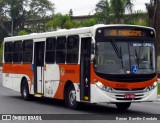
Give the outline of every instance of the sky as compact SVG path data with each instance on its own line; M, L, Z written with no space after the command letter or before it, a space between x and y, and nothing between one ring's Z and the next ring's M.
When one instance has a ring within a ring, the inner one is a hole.
M63 14L68 14L70 9L74 10L73 11L73 15L75 16L86 15L93 14L94 13L95 5L101 0L48 0L55 4L55 13L58 13L59 12ZM134 4L134 9L135 11L139 10L146 11L145 4L145 3L149 3L150 0L132 0Z

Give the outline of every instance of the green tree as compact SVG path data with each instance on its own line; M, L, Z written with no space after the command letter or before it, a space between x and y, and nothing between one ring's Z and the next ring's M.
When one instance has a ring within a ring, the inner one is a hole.
M146 4L146 8L148 13L149 26L153 27L156 31L157 37L156 35L157 47L157 67L158 67L157 69L160 74L160 23L159 25L160 19L160 0L151 0L149 1L151 2Z
M15 33L19 31L19 29L23 29L24 28L24 24L25 20L29 20L33 19L36 20L41 19L46 17L48 12L53 13L54 9L54 5L48 0L0 0L0 11L1 17L4 16L9 20L13 22L13 29L15 32Z
M108 0L102 0L97 4L96 5L96 10L95 8L96 14L95 12L95 17L98 23L106 23L104 24L110 23L111 17L110 19L111 15L110 17L111 12L111 8L109 4Z
M60 13L58 13L54 15L53 16L50 20L46 22L46 29L48 30L54 28L52 29L57 30L59 28L63 28L65 22L63 21L65 20L62 14ZM68 16L68 18L69 18L69 17Z
M69 11L69 16L73 16L73 10L71 8Z
M30 8L29 13L32 18L36 17L42 17L40 18L46 17L48 12L51 12L52 15L54 11L54 4L53 4L48 0L32 0L31 2L30 0L29 6ZM34 18L36 19L38 18Z
M97 19L91 18L93 19L88 19L83 21L81 25L84 27L87 27L95 25L97 23L96 20Z
M148 12L149 20L149 25L153 27L157 26L156 25L157 16L159 15L160 9L160 0L150 0L150 3L146 3L146 8ZM159 22L159 19L158 20Z
M154 27L157 33L157 39L158 47L160 47L160 41L159 43L160 39L160 34L159 36L160 32L160 23L159 25L160 19L160 0L150 0L150 3L146 4L147 12L148 12L149 26L153 27L153 29ZM159 53L160 55L160 52Z
M68 29L78 27L80 26L80 23L76 21L73 21L70 16L66 14L67 15L63 15L60 13L58 13L54 15L53 16L50 20L46 22L46 30L51 30L49 31L54 30L56 30L60 28L61 29Z
M18 33L18 35L27 35L29 33L27 31L23 29L22 31L21 29Z
M121 23L121 19L122 19L124 15L126 10L130 13L132 13L133 5L132 0L110 0L110 3L109 0L101 0L96 6L96 12L95 16L97 19L99 24L100 23Z
M133 12L133 6L134 6L132 2L132 0L125 0L125 8L128 12L128 13L132 14Z
M125 5L124 0L110 0L112 11L115 19L115 23L121 23L120 20L121 22L121 18L122 18L125 11Z
M124 19L124 23L126 24L139 25L143 26L147 26L147 17L146 13L142 12L144 11L139 10L137 11L133 12L135 13L125 15Z

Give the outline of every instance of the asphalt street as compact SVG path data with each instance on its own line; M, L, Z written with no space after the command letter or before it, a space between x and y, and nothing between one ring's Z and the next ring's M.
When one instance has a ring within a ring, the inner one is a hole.
M30 101L25 101L21 98L20 93L19 93L3 87L2 84L2 74L0 74L0 114L80 114L85 117L90 115L99 116L112 116L116 115L117 116L128 115L132 116L137 115L141 116L144 115L156 114L160 114L160 102L156 101L158 102L139 103L136 103L132 104L128 111L119 111L114 104L91 104L81 104L79 110L72 110L65 107L64 106L64 102L60 100L56 100L44 98L44 99L35 98L34 100Z

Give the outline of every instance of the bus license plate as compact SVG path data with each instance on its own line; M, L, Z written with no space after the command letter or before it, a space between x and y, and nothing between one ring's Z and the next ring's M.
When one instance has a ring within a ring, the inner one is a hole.
M124 98L127 99L134 99L135 98L135 94L125 94Z

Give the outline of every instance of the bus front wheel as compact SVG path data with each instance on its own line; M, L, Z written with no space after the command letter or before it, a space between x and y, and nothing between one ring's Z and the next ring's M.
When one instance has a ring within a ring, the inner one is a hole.
M76 100L76 93L75 89L73 85L70 85L67 90L65 101L66 105L67 106L72 109L77 109L78 103Z
M125 103L116 103L116 107L120 110L126 110L130 107L131 103L129 102Z
M21 95L23 99L28 101L31 100L31 95L29 93L28 83L26 79L24 81L23 79L21 91Z

